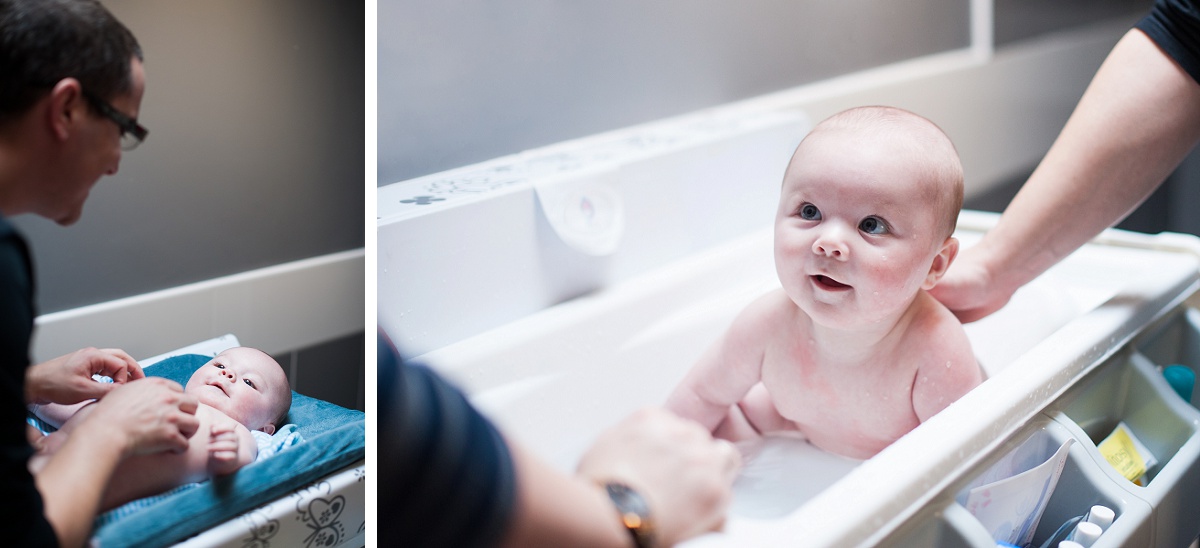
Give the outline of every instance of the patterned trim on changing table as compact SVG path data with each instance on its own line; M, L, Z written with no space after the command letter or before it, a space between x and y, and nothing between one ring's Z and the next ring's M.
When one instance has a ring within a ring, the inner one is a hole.
M285 496L228 521L221 525L177 545L176 548L195 547L279 548L283 547L326 548L341 546L361 546L365 544L365 464L361 463L296 490Z

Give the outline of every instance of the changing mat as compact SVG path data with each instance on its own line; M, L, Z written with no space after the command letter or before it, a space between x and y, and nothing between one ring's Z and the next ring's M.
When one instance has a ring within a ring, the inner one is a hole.
M270 458L256 461L227 476L204 482L194 487L156 497L154 501L138 511L104 523L93 531L93 545L98 547L164 545L180 541L272 500L365 458L365 414L293 392L293 402L285 422L296 425L296 430L303 442L283 449ZM195 370L210 360L208 356L190 354L167 358L145 369L147 375L166 377L184 384Z
M295 424L287 424L282 427L274 436L261 431L251 431L250 433L255 440L258 450L254 463L273 456L283 449L299 444L303 441ZM164 493L134 500L99 515L94 522L93 527L98 528L156 504L163 499L174 495L185 490L200 486L204 483L188 483Z

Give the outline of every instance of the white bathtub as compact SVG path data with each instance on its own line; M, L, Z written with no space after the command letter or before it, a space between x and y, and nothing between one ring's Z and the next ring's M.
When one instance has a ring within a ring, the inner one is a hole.
M1090 245L1017 293L1010 304L988 319L967 326L970 339L991 380L866 463L842 459L790 440L773 441L738 481L730 520L724 532L692 540L694 546L763 546L803 541L804 546L874 544L905 523L1056 398L1090 368L1121 347L1142 328L1195 290L1198 257L1182 250L1194 243L1166 236L1156 239L1111 231L1103 243ZM772 262L770 230L762 230L603 290L547 309L517 321L426 354L421 357L464 387L476 404L506 432L567 471L599 431L640 406L660 404L700 354L751 299L778 284ZM989 215L965 213L958 234L967 246L993 221Z
M458 383L503 430L567 472L600 431L641 406L660 405L697 358L749 301L778 284L772 262L771 222L783 167L808 123L794 112L750 117L718 111L557 145L379 189L379 319L394 341ZM1175 334L1157 339L1177 341L1193 330L1177 313L1198 287L1200 254L1197 238L1174 235L1145 236L1111 230L1018 292L1006 308L966 329L990 380L870 460L859 462L832 456L795 441L774 439L742 473L725 531L690 540L689 546L995 546L987 531L955 502L955 495L984 468L1027 439L1078 439L1045 521L1069 517L1099 501L1118 507L1118 520L1097 546L1174 545L1200 534L1196 519L1171 519L1179 509L1200 507L1200 497L1177 489L1200 483L1200 413L1165 394L1162 379L1137 382L1152 388L1154 409L1169 409L1176 431L1162 434L1135 412L1115 406L1110 414L1133 422L1169 460L1146 489L1123 486L1095 450L1093 405L1088 403L1096 377L1123 384L1154 367L1134 364L1132 347L1148 329ZM613 240L573 242L542 190L581 192L624 232ZM996 221L992 214L963 212L957 234L967 247ZM1147 354L1178 355L1161 342ZM604 212L606 200L621 206Z

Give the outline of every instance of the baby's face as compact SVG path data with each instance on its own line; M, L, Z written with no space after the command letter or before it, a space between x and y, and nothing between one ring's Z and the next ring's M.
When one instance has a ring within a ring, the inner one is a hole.
M806 143L785 176L775 227L775 262L782 286L794 302L820 325L847 327L880 321L908 307L921 287L931 287L938 277L930 275L931 266L946 240L939 227L932 185L925 180L926 172L885 144L857 138L850 132L840 132Z
M255 349L239 347L221 353L194 373L185 387L186 392L195 396L201 402L219 410L252 430L260 429L267 424L272 423L281 414L286 394L290 395L290 388L283 370L270 356Z

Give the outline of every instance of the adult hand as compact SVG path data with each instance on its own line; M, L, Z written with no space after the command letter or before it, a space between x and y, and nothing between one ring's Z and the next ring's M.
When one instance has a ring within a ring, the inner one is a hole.
M618 481L629 486L645 497L655 523L655 534L660 545L669 546L702 533L719 530L723 526L725 513L731 496L732 484L741 465L741 456L730 442L715 439L697 423L684 420L662 409L648 408L639 411L600 435L579 463L578 474L596 482Z
M99 349L90 347L29 367L26 372L26 401L31 404L43 404L47 403L70 404L103 397L116 386L145 376L141 367L129 354L119 349ZM96 374L112 377L114 384L97 382L91 377Z
M954 313L964 323L978 320L1002 308L1011 298L1013 291L1007 290L995 280L981 258L982 254L978 245L964 250L942 278L929 292L934 297Z
M188 448L188 439L197 432L199 424L195 414L199 402L193 397L184 393L182 387L177 383L161 377L148 377L136 382L116 386L102 399L97 402L84 422L83 427L102 429L113 434L123 445L123 455L128 456L166 451L181 452Z

